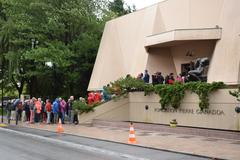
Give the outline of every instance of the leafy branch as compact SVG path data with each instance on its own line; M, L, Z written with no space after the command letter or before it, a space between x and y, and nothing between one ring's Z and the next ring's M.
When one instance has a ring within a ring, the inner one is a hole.
M240 101L240 88L238 88L238 90L233 91L229 91L229 94L235 97L236 97L237 101Z
M121 78L118 80L110 83L110 86L108 87L109 93L114 94L118 97L123 95L127 95L129 92L136 91L144 91L145 95L150 95L148 94L154 93L158 94L160 98L160 102L162 109L166 109L168 107L172 107L176 109L180 107L182 99L184 98L186 89L187 90L191 90L190 91L197 94L199 98L200 102L199 103L199 108L202 110L207 109L209 106L209 94L214 91L222 88L225 86L223 82L215 82L211 83L201 82L191 82L183 84L177 82L172 85L165 84L161 84L157 85L154 86L150 84L146 84L141 80L131 77L127 77L125 78ZM238 93L238 97L240 95L239 91ZM235 92L232 94L237 95Z

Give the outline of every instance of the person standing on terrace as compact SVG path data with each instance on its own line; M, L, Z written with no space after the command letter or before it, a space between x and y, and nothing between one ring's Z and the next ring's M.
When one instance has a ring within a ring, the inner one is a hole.
M144 76L143 79L145 83L149 83L150 75L149 77L148 70L145 70Z

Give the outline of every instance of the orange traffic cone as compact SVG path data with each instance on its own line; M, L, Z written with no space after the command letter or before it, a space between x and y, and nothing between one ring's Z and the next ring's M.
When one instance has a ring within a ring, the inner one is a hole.
M132 122L130 125L130 131L128 143L131 144L135 144L136 142L136 140L134 128Z
M64 132L64 128L63 130L61 119L59 119L59 124L58 122L57 131L56 129L57 133L61 133Z

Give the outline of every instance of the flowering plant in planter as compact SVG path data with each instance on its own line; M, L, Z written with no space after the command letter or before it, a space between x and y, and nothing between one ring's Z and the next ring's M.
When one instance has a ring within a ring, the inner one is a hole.
M177 123L176 119L174 119L170 121L170 127L176 127L178 123Z

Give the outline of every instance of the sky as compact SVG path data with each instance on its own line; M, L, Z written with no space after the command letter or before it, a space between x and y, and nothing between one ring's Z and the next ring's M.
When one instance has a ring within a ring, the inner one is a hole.
M137 10L151 5L156 3L159 2L164 1L162 0L124 0L128 5L133 6L131 5L135 4Z

